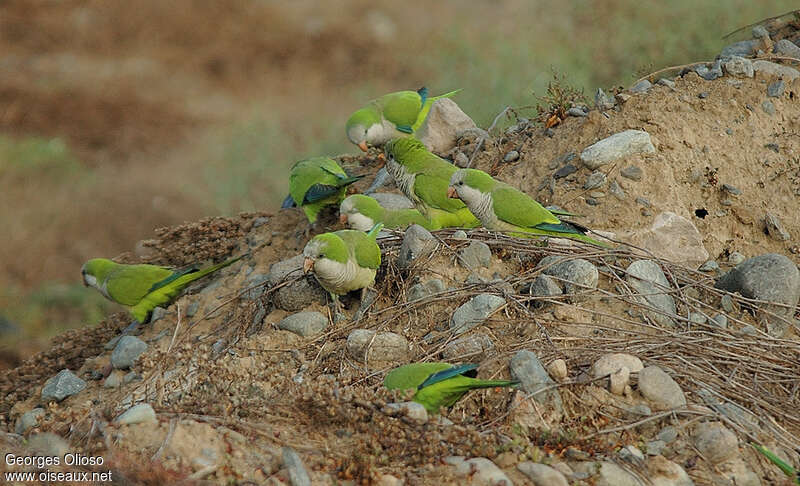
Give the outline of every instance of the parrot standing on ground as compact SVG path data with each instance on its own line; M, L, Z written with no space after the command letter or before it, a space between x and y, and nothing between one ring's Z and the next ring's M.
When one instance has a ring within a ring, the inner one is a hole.
M458 170L456 166L430 152L421 142L412 138L400 138L392 140L385 145L386 161L385 167L403 193L413 202L416 208L438 228L455 227L474 228L481 224L462 201L448 198L447 192L452 174Z
M289 185L290 193L282 204L282 209L298 205L302 207L310 223L314 223L323 207L330 205L337 205L344 199L348 185L360 180L363 176L349 177L345 171L332 159L325 157L316 157L296 162L291 170Z
M126 333L135 328L141 323L147 323L155 307L168 305L187 285L207 275L232 264L243 257L239 256L200 270L193 266L184 269L176 270L161 266L146 264L120 264L104 258L91 259L84 264L81 271L84 285L93 287L110 300L128 307L135 321L123 332Z
M507 184L497 181L485 172L474 169L460 169L452 174L447 196L462 200L467 206L480 220L487 229L499 231L509 231L514 236L541 235L574 239L607 248L608 245L585 235L586 229L569 222L563 222L528 195ZM570 213L558 212L563 215L570 215Z
M377 223L382 223L386 229L404 229L412 224L417 224L429 230L440 229L436 227L416 209L387 209L383 207L373 198L362 194L354 194L346 198L340 205L340 222L355 230L368 231Z
M368 150L367 143L376 146L381 145L393 138L411 135L421 126L427 117L433 103L437 100L455 95L460 89L436 97L428 98L428 90L424 87L416 91L401 91L387 94L375 100L370 101L367 106L356 111L349 118L346 124L346 134L351 142L356 145L364 152Z
M374 283L376 274L381 262L381 251L375 240L383 225L378 223L367 233L355 230L343 230L320 234L311 239L303 250L304 261L303 266L304 273L313 272L316 279L324 289L330 293L335 306L338 307L338 297L352 291L371 287Z
M468 364L456 365L440 362L432 363L413 363L401 366L389 372L384 379L384 386L391 390L399 390L416 389L412 400L423 405L429 413L437 414L441 407L451 407L469 391L473 389L514 386L518 381L500 380L486 380L476 379L478 364Z

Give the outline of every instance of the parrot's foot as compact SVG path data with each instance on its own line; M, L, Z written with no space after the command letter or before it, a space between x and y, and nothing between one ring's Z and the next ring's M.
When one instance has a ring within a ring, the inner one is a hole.
M120 335L120 337L127 335L131 335L133 336L141 334L142 330L139 328L140 324L135 318L122 332Z
M362 289L361 294L361 300L360 305L354 316L354 321L358 321L364 316L374 303L378 297L378 293L375 289L368 287Z
M346 321L348 316L344 313L344 309L337 295L331 294L331 300L329 304L329 310L331 318L332 323L334 324L341 321Z

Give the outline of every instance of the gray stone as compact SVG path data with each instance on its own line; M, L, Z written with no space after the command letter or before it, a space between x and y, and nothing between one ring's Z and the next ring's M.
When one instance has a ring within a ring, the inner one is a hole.
M467 233L463 230L457 230L453 232L452 237L452 238L457 239L467 239Z
M665 372L659 366L650 366L643 369L639 372L638 383L640 393L646 398L652 402L656 410L667 410L685 406L687 402L684 394L679 385Z
M405 232L397 258L397 264L402 269L409 269L414 266L417 261L427 258L436 249L437 241L431 233L421 226L414 224L409 227Z
M734 312L735 308L734 306L734 302L731 296L726 294L721 297L721 306L724 311L728 313L730 313Z
M603 172L599 171L593 171L587 178L584 184L583 188L589 190L598 188L603 186L606 182L606 176Z
M677 438L678 433L674 426L666 426L660 430L655 439L665 442L663 443L669 443L673 441Z
M788 39L781 39L776 42L774 47L775 53L783 56L790 57L797 59L800 59L800 48Z
M595 484L598 486L645 486L637 478L615 463L607 461L601 463L598 473L598 476Z
M193 301L187 306L186 313L186 317L192 317L196 314L199 309L200 303L197 301Z
M37 407L21 415L17 420L15 424L15 433L19 435L23 435L30 429L39 425L39 420L43 418L46 413L44 409Z
M648 199L640 196L635 198L635 202L640 205L646 208L650 207L651 205Z
M310 274L280 288L272 293L273 304L279 308L291 312L297 312L314 303L324 304L327 298L326 291L315 281L314 276ZM257 279L266 282L270 288L280 284L286 280L290 280L303 275L303 264L304 258L303 254L272 264L267 275ZM265 285L257 298L258 298L269 288ZM253 277L254 273L248 280L249 282Z
M505 154L505 155L503 159L503 162L508 163L513 162L519 159L521 157L520 156L519 152L515 150L512 150Z
M167 309L159 306L154 308L151 315L150 322L153 323L161 319L167 315L168 313Z
M402 194L379 192L371 193L370 196L377 201L381 207L392 210L405 209L413 209L415 204Z
M756 39L767 38L769 37L769 33L767 29L763 26L761 25L757 25L752 28L751 33L753 38Z
M120 415L115 421L122 425L128 425L142 423L153 423L157 422L156 415L151 405L146 403L142 403L133 406Z
M461 334L476 326L481 324L495 311L507 303L504 298L491 294L480 294L470 299L469 301L457 308L453 315L450 325L450 329L456 334Z
M142 379L141 375L135 372L135 371L131 371L127 373L122 377L122 381L123 385L126 384L130 383L134 381L138 381Z
M656 151L647 132L639 130L625 130L599 141L583 150L580 157L584 164L589 168L593 170L614 161L634 154L643 153L655 153Z
M568 117L569 116L578 117L585 117L588 115L588 111L586 110L582 107L571 107L567 112Z
M767 88L767 95L770 97L780 98L779 97L783 96L785 87L783 80L780 79L770 83Z
M800 71L787 65L778 64L764 60L757 60L753 62L754 71L769 76L781 77L785 82L790 82L799 77L800 77Z
M422 404L411 401L406 402L388 403L386 406L388 414L400 414L407 418L411 422L422 424L427 422L429 418L426 408Z
M620 200L625 200L626 196L625 192L616 180L612 180L609 186L609 192L615 197Z
M564 289L566 294L574 294L579 293L588 289L593 289L597 287L599 277L599 273L596 267L590 262L584 259L569 259L566 257L551 255L541 259L536 268L542 268L544 274L552 276L563 281Z
M646 311L646 315L659 324L666 326L673 326L675 322L671 319L676 315L676 306L673 297L666 293L671 287L659 265L652 260L640 260L632 263L626 270L626 280L638 294L637 298L641 303L655 307L655 311Z
M568 486L567 480L563 474L552 467L543 464L527 461L517 464L517 469L528 477L532 481L534 486Z
M467 268L473 270L484 267L487 268L490 266L492 253L490 248L486 243L479 241L472 241L467 247L460 251L459 255L460 257L459 261Z
M709 260L699 267L698 270L702 272L715 272L720 270L719 264L717 264L717 262L713 260Z
M624 177L632 180L637 181L641 180L643 173L642 169L636 166L628 166L620 170L620 175Z
M709 68L706 64L701 64L695 67L695 72L702 78L709 81L714 80L718 78L723 76L721 61L717 59Z
M538 275L531 283L528 291L532 296L539 297L543 297L545 298L564 294L560 285L560 284L551 277L547 275ZM537 304L544 305L541 301Z
M698 424L694 431L693 437L694 445L703 456L707 460L714 464L719 464L731 459L739 454L738 447L738 440L735 434L720 422L707 422Z
M652 83L646 79L644 79L639 81L631 87L629 91L636 94L645 93L652 87Z
M328 318L319 312L311 311L313 312L302 312L290 315L281 320L278 324L278 328L289 331L304 337L312 336L321 333L328 325Z
M728 184L722 184L722 190L734 196L742 195L742 191L735 187L735 186Z
M116 369L126 369L131 367L141 355L147 350L148 346L144 341L134 336L126 336L121 338L112 352L111 357L111 364Z
M752 78L754 75L754 71L752 63L749 59L737 56L734 56L724 63L725 71L734 76Z
M658 85L666 86L667 87L673 89L675 88L675 82L672 80L665 78L660 78L657 82Z
M761 106L764 112L771 116L775 114L776 113L776 109L774 105L771 101L767 100L766 100L762 102Z
M309 474L298 453L290 447L282 447L282 458L284 467L286 468L289 476L289 484L292 486L311 486L312 484Z
M759 41L753 40L744 40L726 46L721 50L720 57L723 58L730 58L735 56L742 57L748 57L754 54L755 50L759 44Z
M692 323L700 325L706 323L707 319L705 315L699 312L690 312L689 315L689 321Z
M41 396L43 401L47 402L55 400L59 402L68 397L76 394L86 388L86 382L67 369L63 369L57 374L46 381L42 389Z
M610 353L602 356L591 366L590 373L593 378L597 378L604 377L616 372L624 366L632 373L638 373L643 369L643 365L641 361L638 357L624 353Z
M585 203L588 205L594 206L598 206L600 203L601 202L593 197L586 197L585 199Z
M781 241L786 241L790 239L791 235L787 232L778 218L778 217L773 214L768 212L765 216L765 224L767 232L769 236L776 240Z
M637 446L629 445L622 448L618 453L621 459L625 460L626 462L635 463L644 460L644 455L641 450L636 447Z
M539 403L551 407L559 413L563 412L563 404L560 394L556 388L549 388L556 384L548 373L535 353L528 350L520 350L512 358L509 365L512 378L518 380L522 389L527 393L531 394L533 399Z
M465 131L477 128L473 120L450 98L441 98L433 103L427 117L415 135L430 151L439 154L443 154L454 147L460 135Z
M746 257L741 253L737 251L735 251L730 253L728 257L728 263L732 265L737 265L745 261Z
M364 362L367 358L366 354L369 353L368 357L369 361L401 361L407 358L409 351L409 345L406 338L398 334L391 332L377 332L373 330L363 329L355 329L349 335L347 339L347 348L350 356L360 362Z
M709 94L709 92L705 91L704 92L700 92L697 96L701 99L705 99L708 98Z
M122 381L123 373L118 370L113 370L104 381L103 386L105 388L117 388L122 385Z
M654 440L646 443L645 447L648 455L651 456L661 455L663 451L666 446L666 442L659 440Z
M458 456L452 456L445 458L445 463L455 466L456 472L459 476L469 476L469 484L475 486L512 486L513 484L503 471L499 468L490 460L484 457L477 457L466 460L462 457Z
M571 164L567 164L554 173L553 177L556 179L564 178L577 171L579 169L575 165Z
M434 278L422 283L415 284L409 289L408 296L408 301L410 302L422 299L444 291L445 289L445 285L440 279Z
M475 360L482 357L494 350L494 345L491 339L486 335L481 333L477 333L461 338L457 339L447 344L442 351L442 355L446 360L468 358Z
M613 108L615 104L614 97L606 94L602 89L598 88L595 95L595 103L596 107L600 110L608 110Z
M105 343L104 348L106 350L112 350L115 348L122 336L123 335L119 335L112 338L108 341Z

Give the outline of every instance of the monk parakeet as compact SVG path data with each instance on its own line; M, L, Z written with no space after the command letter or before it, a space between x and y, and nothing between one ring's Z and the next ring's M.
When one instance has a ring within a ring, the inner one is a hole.
M370 101L366 107L358 110L351 115L346 124L346 132L349 140L363 151L367 152L367 143L376 146L381 145L393 138L411 135L420 127L425 120L433 103L439 99L455 95L460 89L429 99L427 89L423 87L417 91L402 91L387 94L375 100Z
M771 451L763 446L754 443L750 443L754 448L778 467L789 477L793 479L796 484L800 485L800 472L784 461Z
M387 229L403 229L413 224L417 224L429 230L438 229L416 209L387 209L383 207L373 198L362 194L354 194L346 198L340 205L340 222L355 230L368 231L377 223L382 223Z
M167 305L190 283L231 264L243 257L239 256L201 270L193 266L178 270L150 264L120 264L104 258L91 259L84 264L81 271L84 285L93 287L110 300L129 307L135 322L127 331L136 327L137 323L146 323L155 307Z
M586 229L561 220L528 195L507 184L497 181L485 172L474 169L460 169L451 176L448 196L462 200L479 219L487 229L499 231L508 231L515 236L542 235L575 239L603 247L609 246L585 235Z
M338 296L359 289L365 289L373 285L377 270L381 262L381 252L376 242L376 238L383 225L378 223L367 233L355 230L343 230L320 234L311 239L303 250L304 261L303 266L304 273L312 272L321 286L331 294L334 305L338 307Z
M438 413L441 407L451 407L469 391L473 389L513 386L519 382L504 380L486 380L476 379L478 364L468 364L456 365L440 362L432 363L413 363L401 366L389 372L384 379L385 388L392 390L397 389L401 390L416 389L412 400L423 405L429 413Z
M480 221L474 216L463 202L456 199L448 198L447 191L451 176L456 172L457 167L432 153L418 140L411 138L400 138L392 140L385 145L386 163L385 167L403 193L414 203L416 208L438 228L453 227L473 228L480 225Z
M325 157L316 157L296 162L291 169L289 185L290 193L284 201L282 208L298 205L302 207L310 223L314 223L321 209L328 205L338 205L345 197L347 186L359 180L364 176L349 177L343 169L332 159Z

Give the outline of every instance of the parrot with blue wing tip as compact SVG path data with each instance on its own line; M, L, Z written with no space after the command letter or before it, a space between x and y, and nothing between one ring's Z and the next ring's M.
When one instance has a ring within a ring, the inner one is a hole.
M389 372L384 379L384 386L391 390L399 390L416 389L412 400L424 406L428 412L434 414L438 413L441 407L451 407L469 391L475 389L514 386L518 381L500 380L485 380L477 379L477 364L470 364L454 365L442 362L431 363L413 363L401 366Z
M303 209L310 223L315 222L321 209L329 205L338 205L345 197L347 186L361 179L363 176L350 177L334 160L326 157L316 157L296 162L291 170L289 185L290 193L282 204L282 209L298 205Z
M173 270L167 267L147 264L120 264L104 258L91 259L84 264L81 271L84 285L93 287L108 299L128 307L135 321L125 332L135 329L138 324L148 322L154 307L169 305L188 284L238 261L242 256L202 269L193 266L179 270Z
M346 124L346 132L349 140L366 153L368 149L367 143L376 146L381 145L393 138L413 135L425 121L433 103L439 99L453 96L461 90L457 90L435 97L428 97L428 89L424 87L417 91L401 91L387 94L375 100L370 101L367 106L356 111L349 118Z
M451 175L457 171L456 166L430 152L421 142L412 138L400 138L389 141L385 146L386 163L385 167L401 190L414 204L416 208L438 228L455 227L473 228L480 225L480 221L472 214L464 202L454 199L448 198L447 193Z
M517 237L535 235L569 238L608 248L608 245L585 235L587 229L570 222L563 222L555 215L526 194L507 184L497 181L485 172L474 169L460 169L452 174L448 191L448 196L465 202L467 206L481 221L484 227L491 230L506 231ZM561 215L570 215L562 210Z
M413 224L417 224L429 230L438 229L416 209L387 209L383 207L373 198L362 194L354 194L346 198L340 205L340 222L355 230L368 231L377 223L382 223L386 229L403 229Z

